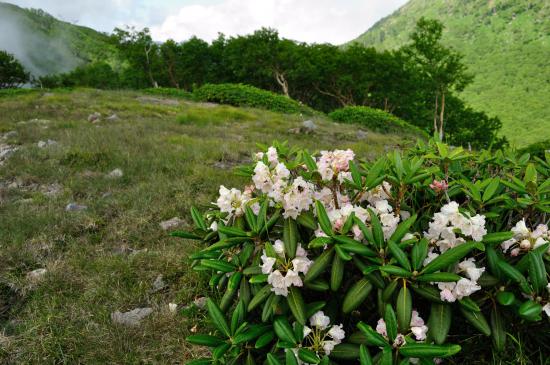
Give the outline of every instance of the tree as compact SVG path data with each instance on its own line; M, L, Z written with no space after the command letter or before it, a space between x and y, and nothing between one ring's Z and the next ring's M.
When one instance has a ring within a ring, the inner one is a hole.
M26 71L19 61L11 54L5 51L0 51L0 89L18 87L30 81L30 74Z
M436 20L422 18L417 22L415 31L411 35L412 43L404 47L403 51L410 57L412 67L417 70L428 88L432 91L432 95L434 103L433 114L433 122L434 130L439 133L441 140L444 134L444 124L446 101L446 96L452 91L462 91L472 80L472 76L467 73L466 67L463 62L463 56L452 49L444 46L441 41L444 27L442 23Z

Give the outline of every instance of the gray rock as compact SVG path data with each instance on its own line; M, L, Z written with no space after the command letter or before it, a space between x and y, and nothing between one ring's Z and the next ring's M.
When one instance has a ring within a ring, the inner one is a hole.
M9 131L2 135L2 139L6 140L10 138L16 137L18 134L18 132L16 131Z
M143 319L148 316L153 312L153 309L147 307L145 308L137 308L133 310L126 312L122 312L118 311L111 313L111 318L114 323L132 327L138 326Z
M152 286L153 286L152 290L151 290L153 293L158 292L166 288L167 286L163 279L163 275L161 274L159 274L154 281Z
M313 121L309 120L305 120L302 124L302 128L304 132L304 133L308 134L309 133L313 133L317 128L317 127Z
M59 195L63 189L63 186L57 183L52 183L54 184L44 185L40 185L39 190L45 195L51 197Z
M163 230L167 230L175 228L183 224L184 222L183 220L177 217L175 217L171 219L166 221L161 222L160 225Z
M39 148L43 148L56 145L59 143L53 140L49 139L46 141L42 141L42 140L37 143L37 144Z
M115 169L108 174L107 177L112 178L121 178L123 175L123 171L121 169L117 168L118 169Z
M95 123L100 121L102 114L98 112L94 112L88 116L88 122Z
M112 122L120 120L120 119L115 112L114 114L113 114L106 118L106 121L108 121Z
M28 280L33 282L37 282L43 278L43 277L47 272L47 270L43 268L39 268L30 272L28 272L26 276Z
M0 164L1 166L4 162L6 160L16 151L18 150L18 147L11 145L4 144L0 144Z
M366 139L368 136L368 132L362 130L358 130L356 134L357 139L362 140Z
M65 210L68 212L77 212L86 210L88 207L85 205L80 205L76 203L70 203L66 206Z

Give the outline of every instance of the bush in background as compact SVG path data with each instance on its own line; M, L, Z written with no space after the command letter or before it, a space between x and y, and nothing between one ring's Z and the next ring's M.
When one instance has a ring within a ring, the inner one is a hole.
M491 342L495 357L517 358L509 333L519 334L523 340L522 350L534 360L546 353L549 341L550 291L548 276L550 269L548 217L550 210L550 159L531 161L530 156L501 151L472 153L431 140L404 152L395 151L373 162L357 160L352 150L321 151L319 156L277 144L255 155L255 163L238 170L239 175L251 177L251 183L242 190L221 186L215 207L202 214L194 208L190 211L196 228L191 232L177 231L174 236L200 241L204 248L191 256L194 269L205 274L213 290L207 302L210 327L208 334L195 334L186 338L191 344L211 347L211 356L190 362L194 364L328 364L349 363L372 364L432 364L442 358L454 356L468 363L487 357Z
M5 51L0 50L0 89L21 87L20 86L30 81L30 75L24 68L20 62L11 54Z
M251 86L240 84L206 84L194 90L193 94L197 100L231 105L236 106L245 106L265 109L277 112L288 113L295 113L314 114L313 110L288 97Z
M342 123L350 123L362 125L372 130L383 133L402 133L426 136L428 135L417 127L385 111L364 106L348 106L331 112L329 115L333 120Z

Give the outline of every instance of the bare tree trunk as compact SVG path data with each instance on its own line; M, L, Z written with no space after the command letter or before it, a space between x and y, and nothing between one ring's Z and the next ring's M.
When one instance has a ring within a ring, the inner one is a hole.
M152 45L147 46L144 47L147 65L147 69L149 78L151 83L154 88L158 88L158 84L154 79L152 73L151 67L151 63L149 58L149 54L152 48Z
M276 70L274 72L277 83L281 86L283 93L286 97L290 97L289 94L289 90L288 83L285 77L284 78L284 74Z
M437 121L438 111L438 105L439 101L438 98L438 94L436 91L435 100L434 117L434 133L437 132L438 132L438 125Z
M440 126L439 131L440 139L443 140L444 132L444 121L445 101L445 92L443 91L441 91L441 107L439 120Z

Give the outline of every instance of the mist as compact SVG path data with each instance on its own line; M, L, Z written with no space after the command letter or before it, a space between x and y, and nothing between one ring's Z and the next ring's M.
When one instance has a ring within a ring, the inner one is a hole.
M19 8L10 4L0 3L0 49L13 54L33 76L37 77L48 74L68 72L84 62L69 49L63 31L48 21L49 17L40 22L30 21L29 16Z

